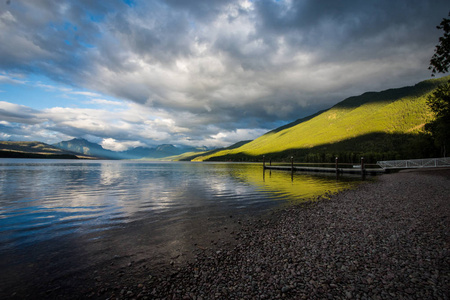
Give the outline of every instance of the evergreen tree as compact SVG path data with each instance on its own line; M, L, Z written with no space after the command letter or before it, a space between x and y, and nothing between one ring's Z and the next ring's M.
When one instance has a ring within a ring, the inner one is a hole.
M443 156L446 156L446 151L449 147L450 141L450 81L439 86L427 99L427 104L434 113L436 118L431 122L427 124L425 128L431 133L435 141L435 144L441 148ZM430 61L429 69L432 70L432 77L436 73L447 73L450 66L450 19L444 18L443 20L437 28L444 31L443 36L439 38L439 43L436 47L435 52Z
M436 118L431 122L426 125L425 129L431 133L434 139L436 145L441 148L442 154L444 156L446 156L446 149L450 149L450 81L439 86L427 99L427 103L430 108L434 113Z
M444 31L443 36L439 38L439 43L440 44L436 45L435 52L430 61L429 69L432 70L432 77L436 73L447 73L450 65L450 19L444 18L443 20L437 28ZM450 11L449 16L450 18Z

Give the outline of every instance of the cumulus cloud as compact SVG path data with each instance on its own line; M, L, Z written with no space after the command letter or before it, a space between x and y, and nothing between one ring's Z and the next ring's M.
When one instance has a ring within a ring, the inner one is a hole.
M189 127L193 123L188 121L182 127L178 126L173 116L162 111L154 111L150 108L137 104L130 103L125 108L112 111L97 109L55 107L41 110L37 110L21 105L0 101L0 126L2 134L2 139L23 140L39 140L50 143L54 143L76 137L83 137L100 144L105 148L117 151L121 151L140 146L152 147L161 144L167 144L216 147L221 146L226 146L242 139L253 139L267 131L262 129L241 129L219 132L222 128L211 125L205 130L193 131Z
M222 131L216 134L211 136L211 138L207 141L212 145L217 145L219 142L224 147L228 146L237 141L241 141L252 140L256 136L260 136L266 133L266 130L258 129L247 130L241 129L237 129L232 131Z
M120 142L112 138L106 138L104 139L103 139L101 143L100 143L102 147L109 150L118 151L124 151L130 148L134 148L142 146L146 146L146 145L139 141L132 141Z
M1 3L0 24L0 70L30 74L37 73L74 88L64 92L89 98L88 103L106 107L115 106L119 111L108 111L55 107L35 113L15 116L11 107L3 111L4 120L14 122L21 117L34 125L48 118L47 128L71 136L90 135L104 138L105 144L113 148L128 147L134 141L145 143L175 141L187 143L206 143L219 146L249 138L274 128L281 121L288 122L328 107L347 97L367 91L410 85L429 77L428 63L440 32L434 28L447 15L448 3L443 0L432 1L410 0L388 1L327 0L323 1L262 0L194 1L171 0L135 1L131 6L122 1L62 1L35 0L31 1L13 1L8 5ZM120 102L104 99L103 95L126 101ZM8 79L0 74L0 82ZM127 103L125 108L118 103Z

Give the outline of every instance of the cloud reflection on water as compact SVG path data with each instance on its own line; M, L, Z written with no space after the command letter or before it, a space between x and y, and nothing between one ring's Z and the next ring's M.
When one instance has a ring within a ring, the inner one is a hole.
M165 163L122 161L60 161L26 160L0 160L0 268L4 272L0 277L0 282L13 286L27 282L32 285L37 281L66 276L71 272L102 266L107 270L118 265L126 265L131 261L138 261L144 264L157 265L174 257L186 258L191 254L195 244L206 246L227 228L228 235L238 226L237 220L260 215L282 204L297 203L328 191L334 192L356 183L352 181L338 181L332 176L319 176L296 174L292 180L289 172L268 172L263 176L262 166L257 164L200 163ZM43 279L37 274L48 273Z
M15 165L2 164L1 190L3 199L0 203L3 240L7 236L21 234L25 243L28 237L22 232L31 231L38 225L49 225L40 237L30 233L33 240L44 240L52 237L54 231L66 226L75 226L84 232L89 232L92 226L96 231L103 226L107 229L111 226L137 221L153 223L180 216L193 216L203 218L202 213L212 208L218 216L228 210L238 210L246 207L271 206L274 199L292 202L302 201L316 197L327 191L335 192L352 185L348 182L338 181L332 177L323 177L301 174L295 175L295 181L291 180L290 173L280 172L271 172L263 176L261 165L241 164L144 163L140 162L105 161L103 162L67 162L54 164L46 163L23 166L22 162Z

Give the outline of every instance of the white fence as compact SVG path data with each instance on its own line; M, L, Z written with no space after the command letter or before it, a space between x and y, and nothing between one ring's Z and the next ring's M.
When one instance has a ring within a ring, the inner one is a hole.
M450 157L445 157L443 158L418 159L407 160L403 160L381 161L376 162L381 168L386 169L410 168L417 168L440 167L450 167Z

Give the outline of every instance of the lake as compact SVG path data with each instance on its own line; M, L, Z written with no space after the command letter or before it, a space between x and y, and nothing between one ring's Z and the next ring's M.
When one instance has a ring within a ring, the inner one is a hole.
M261 164L171 162L13 159L0 159L0 286L0 295L10 295L17 292L17 286L30 291L48 288L50 282L73 277L82 278L94 270L113 275L119 268L131 267L140 268L150 273L169 264L177 264L191 257L194 250L204 248L231 239L243 222L263 216L273 210L314 199L327 192L333 193L356 186L361 181L359 176L342 176L337 179L335 175L300 174L280 171L263 171Z

